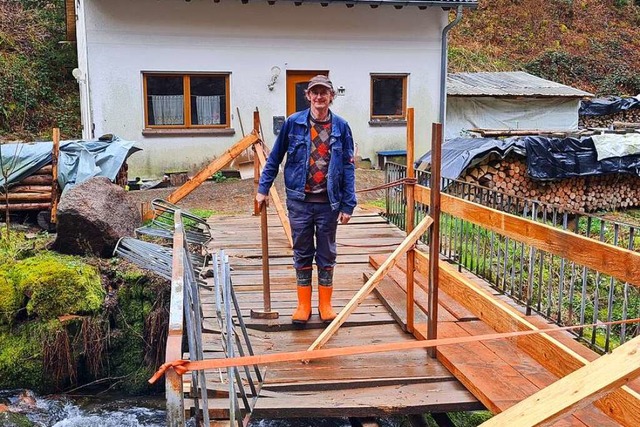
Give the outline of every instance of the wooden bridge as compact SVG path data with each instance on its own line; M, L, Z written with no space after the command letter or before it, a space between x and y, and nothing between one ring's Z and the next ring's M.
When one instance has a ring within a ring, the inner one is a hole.
M400 353L380 353L322 359L305 364L298 361L273 364L266 367L262 387L253 409L253 418L364 417L374 417L487 409L498 414L556 381L585 360L595 360L598 356L565 332L443 346L438 347L436 359L430 357L423 348ZM316 314L304 330L293 329L289 319L296 305L294 275L291 265L291 249L275 214L269 217L272 309L281 315L275 320L251 319L249 311L262 308L262 277L260 219L255 216L215 216L210 221L213 233L212 250L224 249L229 256L233 281L256 354L277 353L306 350L325 328ZM554 327L538 316L525 316L516 306L471 275L458 273L455 267L443 264L444 274L439 297L438 338L461 337L517 330ZM334 306L341 310L406 234L375 214L359 210L350 223L338 228L339 255L335 275ZM399 262L342 326L325 348L332 348L416 340L406 331L406 286L403 262ZM596 426L635 425L640 414L626 405L637 408L636 391L619 389L616 393L624 396L605 398L601 403L588 405L557 421L556 425ZM424 264L418 258L416 278L416 329L426 331ZM228 418L228 395L208 400L211 418ZM213 335L205 340L206 358L224 357ZM205 325L214 314L213 296L203 293ZM213 381L208 387L219 392L222 384ZM451 292L445 283L460 287L459 292Z
M433 230L429 249L416 242L432 222L428 215L416 222L413 209L407 209L407 224L418 224L405 233L371 212L358 211L349 224L338 227L338 263L335 274L334 306L341 314L327 327L315 315L304 330L293 329L289 319L296 304L294 276L286 217L276 198L275 210L269 215L221 216L210 219L212 234L211 252L224 249L232 269L231 276L241 314L235 322L244 324L256 355L273 355L261 359L261 380L256 391L246 392L252 403L243 413L245 424L251 418L371 417L488 409L496 415L486 425L574 425L579 426L640 425L640 386L631 380L640 375L639 338L634 338L602 358L539 316L530 315L474 275L464 273L438 256L437 230ZM547 225L449 195L439 193L435 176L429 189L409 180L404 181L408 206L429 205L429 215L437 219L441 212L561 258L611 277L610 293L614 292L613 277L625 281L625 292L640 285L640 254ZM226 362L230 340L224 348L214 293L206 288L202 291L204 361L186 363L185 370L242 363L243 358ZM221 369L207 371L208 413L214 423L230 423L230 398L236 395ZM183 305L172 298L172 314L166 360L180 359L181 329L172 329ZM177 409L175 391L195 392L190 376L178 377L175 369L167 371L168 405ZM259 142L259 120L254 120L254 133L241 141L230 153ZM278 319L254 319L249 312L264 309L278 312ZM180 291L184 277L179 261L174 270L173 291ZM321 347L326 353L343 355L300 362ZM412 115L408 120L408 148L412 147ZM184 244L174 242L174 263ZM192 401L186 399L183 407L189 414ZM214 162L217 168L229 159L223 157ZM207 168L199 179L211 174L213 169ZM268 263L263 255L268 240ZM260 224L270 237L261 236ZM181 188L176 192L183 195L189 192ZM249 378L238 378L238 386ZM439 345L427 348L435 340ZM263 275L268 264L269 276Z

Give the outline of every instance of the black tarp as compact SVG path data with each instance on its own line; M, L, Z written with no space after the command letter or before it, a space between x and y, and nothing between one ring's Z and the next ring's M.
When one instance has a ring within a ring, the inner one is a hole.
M475 166L490 156L495 156L501 158L506 157L509 153L514 152L524 156L525 150L523 142L518 136L506 139L478 138L455 138L447 140L443 143L442 148L441 173L443 177L451 179L456 179L469 167ZM430 168L431 158L431 152L427 152L415 162L416 169L425 170Z
M640 108L640 94L636 97L626 97L628 98L614 97L602 98L590 100L582 100L580 106L579 111L579 115L584 116L599 116L608 115L627 110Z
M622 173L640 175L640 155L630 155L606 158L598 161L598 153L592 137L574 138L551 138L530 136L523 139L526 150L527 174L534 180L551 180L582 176Z

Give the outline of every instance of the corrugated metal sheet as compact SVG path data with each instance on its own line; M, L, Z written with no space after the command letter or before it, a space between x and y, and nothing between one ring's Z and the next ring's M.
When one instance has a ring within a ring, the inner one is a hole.
M447 80L447 96L528 96L551 97L586 97L593 96L593 94L558 83L541 78L521 71L515 72L495 72L461 73L449 74Z
M385 6L393 6L399 9L405 6L416 6L421 8L432 7L452 7L461 6L471 8L477 8L480 0L269 0L274 3L285 1L293 2L297 4L308 3L319 3L323 5L327 5L335 3L340 4L345 4L350 7L357 4L368 5L372 7Z

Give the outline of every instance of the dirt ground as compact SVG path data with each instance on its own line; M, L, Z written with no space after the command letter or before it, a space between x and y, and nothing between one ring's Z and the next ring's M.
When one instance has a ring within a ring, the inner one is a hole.
M211 210L218 214L228 214L251 213L253 209L254 186L253 179L240 180L236 179L229 179L223 182L218 183L208 180L177 204L185 209L200 209ZM371 188L384 183L384 171L369 169L357 169L356 174L356 190ZM136 205L158 198L165 199L177 188L169 186L168 188L145 190L129 191L129 196ZM384 198L384 190L378 190L358 193L358 204L365 207L374 209L379 205L379 201ZM284 200L285 195L281 175L276 181L280 196Z

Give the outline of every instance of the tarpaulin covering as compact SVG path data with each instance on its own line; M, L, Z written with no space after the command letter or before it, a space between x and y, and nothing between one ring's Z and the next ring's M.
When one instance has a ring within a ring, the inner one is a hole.
M523 139L526 148L527 172L532 179L541 180L550 180L573 177L614 173L623 173L640 175L640 157L637 150L630 145L628 151L616 146L622 142L616 135L602 135L596 137L597 145L592 137L574 138L551 138L530 136Z
M471 129L518 130L518 129L556 131L574 131L578 129L578 114L579 100L575 98L536 98L530 97L514 99L509 98L479 97L454 97L448 96L447 103L445 138L450 139L467 135Z
M83 182L92 177L100 176L105 177L113 181L127 157L140 149L135 147L133 141L127 141L114 136L97 140L87 141L78 140L74 141L61 141L60 146L60 151L58 163L58 181L62 189L69 186ZM0 145L1 160L0 167L0 188L5 185L5 175L2 171L9 172L7 179L8 184L16 183L29 176L48 164L52 162L53 142L40 142L38 143L21 143Z
M522 139L517 137L513 137L506 139L478 138L456 138L445 141L442 146L441 173L443 177L451 179L456 179L469 167L475 166L491 155L503 158L512 152L523 155L525 154L525 148ZM427 152L415 162L416 168L422 170L427 169L431 162L431 152Z
M640 95L634 97L620 98L622 97L612 97L581 101L579 112L579 115L584 116L597 116L608 115L627 110L640 108Z

